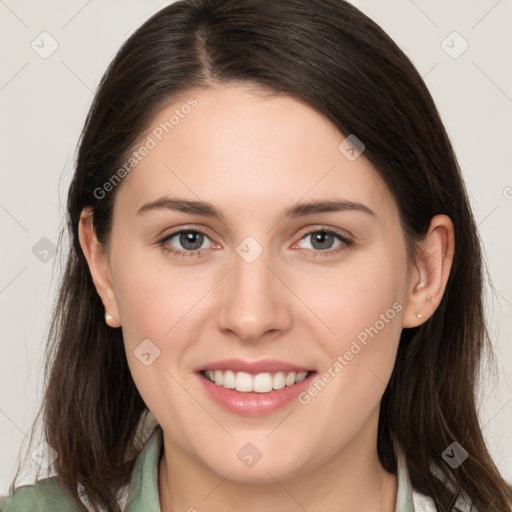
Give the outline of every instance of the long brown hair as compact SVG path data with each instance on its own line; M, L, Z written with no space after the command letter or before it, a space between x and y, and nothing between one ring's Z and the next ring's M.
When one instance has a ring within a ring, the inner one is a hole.
M115 195L122 183L104 196L96 193L114 174L157 113L175 96L211 83L246 83L301 99L328 118L344 135L354 134L366 145L364 154L391 190L399 207L404 234L411 245L425 235L433 215L446 213L454 223L456 252L444 297L434 315L420 327L402 331L395 367L381 403L377 450L384 469L396 472L395 441L403 448L414 487L432 497L439 511L451 510L457 497L465 492L479 512L504 511L512 506L511 491L489 455L479 423L475 401L481 357L488 343L482 301L483 275L479 240L456 157L431 95L412 63L379 26L350 4L341 0L180 0L157 12L125 42L103 76L84 126L77 154L76 169L68 197L69 252L49 332L46 365L47 384L42 407L45 439L59 454L55 467L61 480L78 499L77 487L81 485L92 505L118 512L118 492L129 480L140 448L136 441L137 426L146 408L128 369L121 331L106 327L103 309L77 238L77 225L82 208L92 206L97 237L103 245L108 243ZM453 441L458 443L470 454L463 464L453 470L440 456ZM453 483L452 490L430 471L433 464Z

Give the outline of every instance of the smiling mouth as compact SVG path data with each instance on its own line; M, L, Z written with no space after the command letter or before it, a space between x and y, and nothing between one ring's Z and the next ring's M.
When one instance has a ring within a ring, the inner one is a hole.
M254 375L241 371L237 372L230 370L204 370L199 373L206 379L220 387L244 393L267 393L289 387L301 382L315 372L311 371L291 372L285 372L281 371L275 372L265 372Z

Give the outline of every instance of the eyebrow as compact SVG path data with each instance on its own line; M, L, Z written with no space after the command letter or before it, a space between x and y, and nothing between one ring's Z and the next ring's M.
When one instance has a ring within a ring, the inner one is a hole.
M222 212L215 207L212 203L203 201L196 201L179 198L162 197L158 199L144 204L137 212L137 216L150 212L168 210L214 218L222 220L225 218ZM330 200L321 200L297 203L283 211L278 220L279 221L285 218L289 218L300 217L320 213L350 211L357 211L376 217L375 212L365 205L361 203L336 199Z

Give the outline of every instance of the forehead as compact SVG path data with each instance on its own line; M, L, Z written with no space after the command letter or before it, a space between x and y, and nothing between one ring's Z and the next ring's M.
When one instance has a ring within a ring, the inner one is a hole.
M350 201L371 202L376 209L388 208L393 201L391 195L378 175L363 155L354 160L347 158L345 138L329 120L305 103L289 96L277 95L240 86L218 86L181 95L162 109L133 148L138 153L136 165L131 169L118 192L116 203L134 213L145 202L170 194L211 201L237 214L267 211L271 208L294 203L302 198L308 199L340 197Z

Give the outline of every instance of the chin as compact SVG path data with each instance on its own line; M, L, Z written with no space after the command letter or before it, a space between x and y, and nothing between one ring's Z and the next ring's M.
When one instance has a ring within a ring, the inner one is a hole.
M266 461L265 452L262 450L260 458L255 449L247 447L244 452L243 447L234 457L224 458L224 462L219 465L219 459L217 455L212 459L213 465L208 464L205 460L206 465L213 471L224 478L228 475L229 480L242 483L263 484L275 484L276 480L280 481L289 479L308 471L308 467L313 465L297 461L296 455L293 457L284 457L280 456L268 448L269 454ZM250 453L252 449L254 449L254 455L252 461L249 456L245 457L246 453Z

